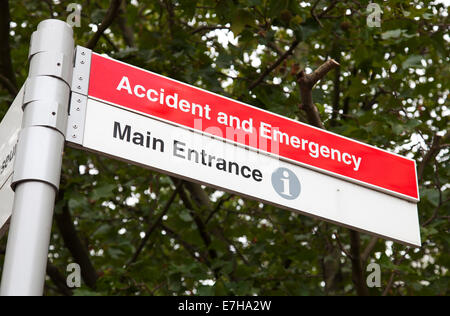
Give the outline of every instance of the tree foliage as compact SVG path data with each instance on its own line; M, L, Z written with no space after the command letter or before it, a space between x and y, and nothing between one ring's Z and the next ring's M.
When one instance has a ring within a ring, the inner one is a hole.
M449 28L448 7L432 1L378 1L382 10L381 27L367 27L368 1L221 0L79 1L82 6L81 26L74 28L75 42L139 67L308 123L307 109L302 105L297 76L301 70L309 73L331 58L341 63L312 89L313 102L326 129L412 158L417 161L420 185L419 212L423 247L416 249L378 239L234 195L184 182L168 176L67 147L64 154L61 188L56 204L45 293L49 295L331 295L449 295L449 237L450 183L449 150ZM0 0L0 38L6 38L0 51L0 118L4 116L17 90L24 81L28 73L27 56L30 37L39 22L50 17L66 20L68 0L14 0ZM81 289L69 290L57 279L65 278L67 265L72 262L80 263L84 281ZM381 264L382 288L366 288L366 267L371 261ZM0 247L7 246L3 237Z

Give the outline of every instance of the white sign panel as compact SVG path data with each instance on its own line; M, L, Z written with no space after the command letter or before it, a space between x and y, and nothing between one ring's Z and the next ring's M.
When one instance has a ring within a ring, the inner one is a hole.
M23 112L22 108L23 94L23 87L16 97L7 113L0 124L0 237L2 237L6 229L5 225L11 216L14 197L14 193L10 187L12 178L14 161L19 133L21 128Z
M358 230L413 246L421 246L417 206L416 204L330 176L279 160L271 156L195 132L97 101L89 99L87 105L84 135L82 143L83 148L152 169L218 188L257 200Z

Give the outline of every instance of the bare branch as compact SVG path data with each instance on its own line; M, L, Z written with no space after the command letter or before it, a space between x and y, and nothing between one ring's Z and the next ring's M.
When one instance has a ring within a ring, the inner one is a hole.
M304 76L306 77L306 81L311 89L313 86L320 80L331 70L341 65L338 62L333 59L329 59L318 68L312 73L308 75Z
M93 37L87 42L86 47L90 49L94 49L100 38L107 28L113 23L114 19L118 16L120 7L122 2L122 0L112 0L112 1L108 10L106 13L104 18Z
M348 252L342 244L340 240L339 235L336 233L334 233L334 235L335 237L339 247L341 251L345 253L345 255L351 259L352 259L352 255Z
M211 243L211 237L207 230L206 226L199 214L194 210L209 209L210 204L208 199L207 204L203 203L201 197L202 195L197 192L198 191L193 191L193 188L197 188L203 192L204 192L199 185L184 181L186 187L189 191L197 206L197 208L191 201L191 200L184 190L180 190L180 196L184 204L189 211L191 216L193 217L194 221L197 226L200 236L203 241L205 246L208 250L211 259L217 259L217 254L214 249L208 249Z
M170 34L172 37L174 33L175 19L174 6L171 0L163 0L163 1L168 13L168 20L169 26Z
M222 227L218 226L215 231L217 236L223 241L234 248L236 253L241 259L244 263L245 265L249 265L249 263L247 259L241 252L237 246L230 240L226 237ZM230 250L231 254L234 254L231 252Z
M329 12L336 6L338 2L337 0L333 0L331 4L317 16L320 18L324 17L328 12Z
M361 255L361 259L364 265L366 263L373 250L377 244L378 240L378 238L376 237L372 237L365 249Z
M119 51L118 47L116 46L108 36L107 34L103 33L102 36L111 47L113 51Z
M65 246L69 249L76 263L78 263L81 267L81 272L84 282L91 288L95 288L96 282L98 278L98 275L90 259L90 257L86 247L79 238L67 204L67 202L63 207L61 212L55 212L55 219L60 232L63 238ZM60 200L64 196L64 192L62 189L59 193Z
M353 230L349 230L350 236L351 251L352 271L352 279L356 289L358 296L369 296L368 289L365 283L364 273L362 263L360 252L360 233Z
M202 263L205 263L210 268L211 264L207 257L206 257L199 251L197 251L195 247L181 238L181 236L179 235L174 231L168 227L162 224L161 227L170 235L181 244L190 255L196 260ZM197 252L199 256L196 255Z
M208 223L217 212L220 211L221 208L224 203L232 198L233 196L234 195L230 194L225 197L222 197L218 203L217 203L215 208L208 216L205 222L205 224L209 224Z
M333 59L329 59L318 68L314 72L310 74L306 74L303 69L298 75L297 78L297 82L299 86L302 102L302 108L306 113L310 124L320 128L325 129L321 119L317 108L314 104L312 98L312 89L317 82L321 79L331 70L341 65Z
M18 94L18 90L16 86L5 76L1 74L0 75L0 83L7 89L10 94L14 97Z
M65 277L61 274L58 268L50 262L48 260L47 264L46 271L47 274L55 285L60 293L66 296L72 296L73 294L72 290L67 286Z
M382 294L382 296L386 296L390 291L393 285L394 285L395 277L399 272L398 270L393 270L390 275L389 280L385 289ZM394 265L400 265L405 259L409 252L410 251L405 251L405 253L400 257L395 260Z
M44 0L44 1L47 5L49 9L49 17L50 19L54 18L53 14L54 10L52 0Z
M127 46L133 48L137 45L135 45L134 33L132 27L129 26L128 23L126 16L126 8L127 2L123 1L122 5L120 8L118 20L118 24L122 34L124 40Z
M396 271L392 271L388 282L386 287L383 292L381 296L387 296L387 295L391 289L395 280L395 276L397 273Z
M311 15L316 21L320 26L321 27L323 28L323 25L316 14L315 15L315 10L320 1L321 0L316 0L314 4L312 6L310 11Z
M267 45L269 47L276 52L277 52L278 55L283 55L284 53L281 48L278 47L274 42L270 41L269 41Z
M338 1L334 0L333 0L331 4L326 7L321 13L317 15L315 12L315 10L320 1L321 0L316 0L316 1L312 6L310 11L311 15L322 28L323 28L323 24L321 23L320 18L324 17L325 15L335 7Z
M223 26L219 25L205 25L207 26L202 26L197 28L192 31L191 30L191 34L194 34L205 31L211 31L219 29L225 29L230 30L230 27Z

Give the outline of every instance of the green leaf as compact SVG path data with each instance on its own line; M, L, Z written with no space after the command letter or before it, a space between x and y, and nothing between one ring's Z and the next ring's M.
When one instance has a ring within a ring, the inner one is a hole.
M192 222L193 220L192 216L191 215L188 210L182 210L179 214L179 216L183 221L188 222Z
M437 207L439 204L439 192L435 189L424 189L422 190L421 191L421 195L427 199L434 207Z
M421 61L423 57L419 55L412 55L402 63L402 68L405 69L409 68L422 66L421 63Z
M68 205L71 210L78 209L83 209L89 206L88 205L87 199L85 196L77 194L75 194L71 196L68 201Z
M399 29L394 29L396 30L392 30L382 33L381 36L383 40L384 40L392 38L397 38L401 36L403 32L403 30Z
M242 9L239 9L236 13L231 24L231 29L234 35L237 36L243 31L246 25L250 25L250 26L255 24L254 19L254 18L251 13L246 10Z
M112 196L112 194L113 190L117 187L113 184L106 184L102 185L93 189L92 192L92 198L95 200L97 200Z
M214 287L210 286L203 286L203 285L198 287L198 295L201 296L213 296L215 293Z
M406 126L409 130L413 130L414 129L418 126L422 124L423 123L419 120L417 119L411 119L406 122Z
M73 292L74 296L101 296L101 294L97 292L88 289L82 288L78 288L80 289L75 289Z
M124 253L121 249L115 248L108 248L107 253L108 251L109 256L114 259L118 259L122 257L124 254Z
M270 0L269 9L269 14L274 17L278 17L281 12L282 11L288 8L289 0Z

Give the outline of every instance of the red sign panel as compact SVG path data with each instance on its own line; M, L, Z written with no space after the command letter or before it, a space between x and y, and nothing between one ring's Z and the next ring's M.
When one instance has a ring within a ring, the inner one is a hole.
M201 89L100 55L92 53L88 96L162 120L219 137L281 158L285 160L385 192L414 201L418 201L418 191L415 161L302 123Z

